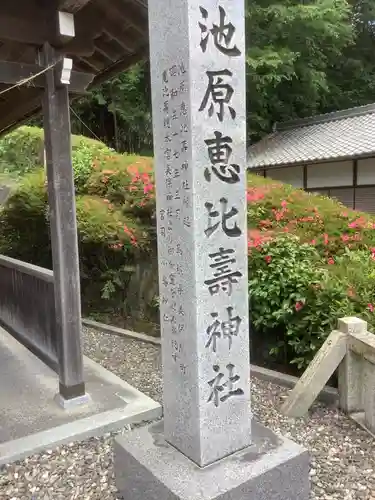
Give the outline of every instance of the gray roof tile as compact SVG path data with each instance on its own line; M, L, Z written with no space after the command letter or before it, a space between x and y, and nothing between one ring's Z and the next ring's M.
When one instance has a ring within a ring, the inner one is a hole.
M375 152L375 105L370 105L325 115L321 115L317 117L278 125L275 132L249 147L247 163L249 168L298 164L342 158L364 156Z

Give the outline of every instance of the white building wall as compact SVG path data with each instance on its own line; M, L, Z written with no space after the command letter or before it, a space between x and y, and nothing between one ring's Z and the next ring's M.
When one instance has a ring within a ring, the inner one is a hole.
M375 214L375 157L357 160L357 187L354 187L354 161L352 160L337 162L329 162L317 164L311 164L306 166L307 179L307 189L312 190L337 199L350 208L354 208ZM266 177L290 184L298 188L304 188L304 166L295 166L272 169L266 169Z
M304 183L303 180L303 166L298 166L296 167L289 167L270 169L267 170L266 176L275 180L290 184L297 188L303 188Z
M367 159L362 159L358 160L357 164L358 168L357 173L357 185L368 185L370 184L375 185L375 158L369 158Z
M353 185L353 160L341 162L329 162L318 164L312 164L307 166L307 188L310 189L325 187L349 186Z

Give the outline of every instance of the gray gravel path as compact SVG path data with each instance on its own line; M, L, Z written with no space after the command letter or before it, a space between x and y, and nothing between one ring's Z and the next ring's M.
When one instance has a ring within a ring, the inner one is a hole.
M313 489L311 499L375 500L375 440L336 410L319 405L314 406L309 416L303 419L295 420L285 418L277 411L285 395L285 390L275 385L254 379L252 384L253 404L253 413L262 423L302 444L308 448L312 456L311 476ZM116 500L113 472L112 443L114 433L104 437L62 447L52 452L34 456L27 460L3 468L0 475L0 500L73 500ZM161 400L160 347L85 329L85 344L86 354L156 400Z

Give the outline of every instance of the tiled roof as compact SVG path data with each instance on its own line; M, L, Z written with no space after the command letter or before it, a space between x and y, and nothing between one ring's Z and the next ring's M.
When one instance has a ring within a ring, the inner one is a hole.
M297 121L278 124L275 131L250 147L248 151L248 168L289 165L368 155L375 152L375 104L369 105Z

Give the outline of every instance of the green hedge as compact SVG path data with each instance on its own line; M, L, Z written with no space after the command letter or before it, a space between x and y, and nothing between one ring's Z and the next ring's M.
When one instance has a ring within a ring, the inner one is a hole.
M149 258L150 253L155 254L155 236L152 228L154 207L153 188L148 187L145 194L145 186L152 185L151 177L152 159L117 154L100 142L83 137L72 136L74 177L76 189L77 220L79 241L83 300L84 307L91 312L94 307L104 310L123 310L123 304L116 304L116 293L124 297L123 290L127 285L136 263ZM8 162L7 172L19 177L18 185L0 212L0 253L46 267L52 267L45 171L40 164L39 151L43 151L43 136L41 130L28 127L22 127L2 140L2 158Z
M249 287L253 339L269 338L273 356L284 356L301 367L306 365L341 316L354 315L360 316L369 322L371 328L375 327L375 221L372 217L349 210L339 203L326 197L312 195L285 185L250 174L248 181L249 259ZM81 266L83 303L86 311L105 312L112 315L123 315L129 308L131 294L135 294L138 284L131 281L132 276L155 259L155 207L153 163L151 158L117 154L98 142L79 137L73 137L73 159L77 196L77 213ZM51 266L47 204L44 171L35 159L35 138L41 133L33 129L22 128L22 132L15 133L15 137L31 134L29 158L35 160L33 170L22 177L22 181L0 213L0 252L24 260L47 267ZM148 303L145 309L154 322L158 297L140 294ZM23 154L28 154L23 145Z

